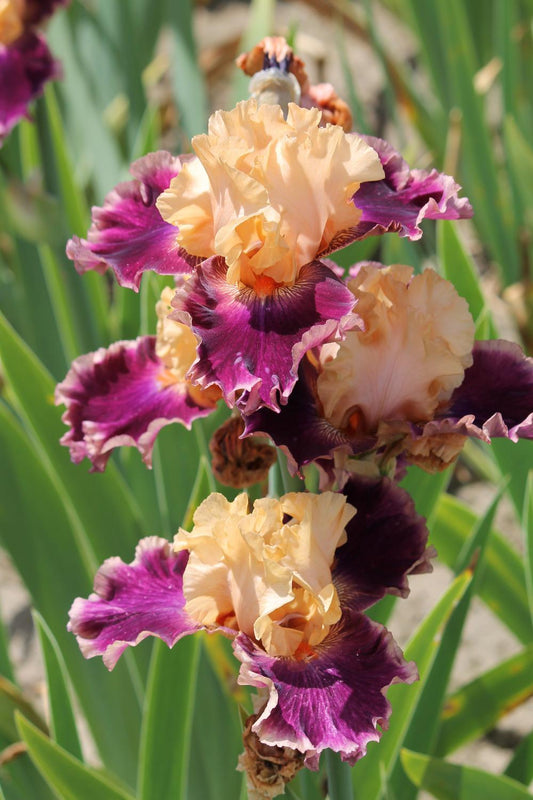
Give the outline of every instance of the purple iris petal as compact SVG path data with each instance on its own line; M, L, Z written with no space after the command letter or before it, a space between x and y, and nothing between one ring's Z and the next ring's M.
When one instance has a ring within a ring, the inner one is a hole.
M422 236L420 225L423 219L451 219L470 218L474 214L467 198L457 198L460 187L452 177L434 170L428 171L415 169L411 170L408 165L387 141L370 136L361 136L377 152L385 173L385 179L362 183L353 198L354 205L363 212L358 225L351 229L339 232L321 255L330 253L353 242L371 235L379 235L389 232L396 232L401 236L416 240Z
M465 371L464 381L453 393L449 408L432 425L431 433L457 432L491 441L490 437L506 437L516 441L520 438L533 438L533 359L526 357L518 344L503 340L475 342L473 353L473 365ZM429 433L424 426L424 436Z
M393 682L411 682L417 678L415 664L406 662L388 630L361 614L347 612L339 623L332 628L324 641L316 649L316 654L299 660L273 657L256 647L250 639L242 634L235 639L234 648L237 657L242 663L238 683L268 689L269 696L266 706L252 729L264 743L289 747L306 753L306 766L317 769L320 751L329 748L340 753L342 758L352 764L365 755L368 742L379 740L381 734L377 727L387 728L390 706L383 692Z
M109 267L114 271L119 284L138 291L142 274L145 270L152 270L159 274L168 275L189 272L201 260L190 255L176 242L177 228L163 220L155 204L159 194L168 188L173 177L179 173L182 163L189 157L174 157L166 151L157 151L141 158L131 165L130 170L134 180L119 184L106 196L103 207L92 207L92 224L86 240L75 236L68 242L66 252L80 273L93 269L102 273Z
M248 287L240 288L226 281L226 264L222 258L214 257L203 263L177 293L173 302L178 311L176 318L189 325L200 340L197 359L190 372L191 378L202 386L219 385L229 405L237 404L244 412L250 412L261 406L277 409L288 397L296 382L299 362L307 351L355 324L355 316L350 313L354 303L353 295L327 265L314 261L303 267L295 284L290 287L278 287L269 296L261 297ZM245 393L237 400L238 392Z
M425 519L417 514L411 496L388 478L372 478L357 476L349 480L343 489L349 503L357 509L357 513L347 525L347 543L336 551L333 572L333 580L342 599L342 604L354 610L362 611L379 600L387 593L406 597L409 592L407 575L431 571L430 558L434 553L426 548L428 534Z
M183 574L188 558L188 552L174 553L170 543L164 539L153 536L141 540L137 546L135 560L130 564L126 564L118 557L107 559L97 572L94 584L94 593L87 599L77 598L71 607L68 629L76 635L81 651L86 658L102 655L105 664L111 671L127 646L134 646L150 635L159 637L171 648L180 637L198 630L198 625L188 617L184 610L185 601L182 588Z
M39 34L28 31L13 43L7 46L0 43L0 144L19 120L28 115L28 104L42 93L44 85L47 81L59 77L59 66L52 56L44 38Z
M61 443L69 447L72 459L76 464L86 457L90 459L96 472L104 470L113 448L120 446L134 446L140 451L146 464L150 466L152 449L156 437L161 428L173 422L180 422L188 427L195 418L209 414L214 406L200 406L191 395L188 383L169 383L159 379L166 369L155 353L155 337L145 336L133 341L123 341L75 359L66 377L56 388L56 404L64 403L67 409L62 418L70 429L62 438Z
M435 219L451 219L468 218L472 216L472 208L467 198L458 198L457 193L461 188L452 177L436 171L412 170L396 151L385 141L374 137L364 136L365 141L378 152L386 177L380 181L363 184L354 197L354 204L363 211L359 227L365 230L365 235L394 231L411 239L419 239L422 235L420 224L424 218Z

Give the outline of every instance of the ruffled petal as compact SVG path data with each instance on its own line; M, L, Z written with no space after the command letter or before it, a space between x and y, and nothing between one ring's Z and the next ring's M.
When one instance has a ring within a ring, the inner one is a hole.
M326 254L371 235L381 235L388 232L397 232L400 236L416 240L422 237L421 223L423 219L459 219L472 217L473 211L468 199L457 196L461 187L451 177L434 169L430 171L411 169L399 154L386 141L370 136L362 136L366 143L375 149L378 154L385 173L385 179L372 182L362 183L353 198L354 204L363 212L358 225L353 228L340 232L320 255Z
M473 365L466 371L463 383L457 388L452 396L449 409L442 415L456 424L465 435L475 435L488 441L493 437L505 437L515 441L521 438L533 438L533 359L526 356L517 344L503 340L477 342L473 347Z
M249 638L241 634L234 641L234 651L242 664L238 683L269 691L267 703L252 729L265 744L292 748L306 754L306 765L316 770L321 751L328 748L340 753L343 760L352 764L365 755L368 743L379 740L381 733L378 726L386 729L391 708L383 692L393 682L410 683L418 678L414 664L406 662L388 630L361 614L347 613L310 657L300 659L271 657L255 646Z
M28 104L42 93L44 85L47 81L59 77L59 65L53 58L44 38L40 35L32 32L28 32L8 46L0 44L0 145L17 122L28 115Z
M169 541L155 536L142 539L137 546L134 561L127 565L118 557L107 559L97 572L94 584L94 593L87 599L77 598L70 609L68 630L75 634L82 653L87 658L103 655L104 665L111 671L126 647L136 645L150 635L157 636L171 647L183 636L199 629L198 625L188 617L184 610L185 601L182 590L182 577L189 556L187 552L174 553Z
M138 291L143 271L152 270L159 274L170 275L190 272L199 261L197 257L189 255L177 242L177 229L163 220L155 204L158 197L170 184L172 178L178 174L187 157L174 157L166 151L159 151L143 157L132 164L130 170L134 180L119 184L106 196L103 207L92 207L92 224L86 240L75 236L67 244L67 256L75 262L76 269L81 273L91 269L103 273L108 267L113 270L119 284Z
M342 605L361 612L388 593L404 597L409 594L408 575L433 570L429 558L434 555L433 549L426 549L428 533L425 519L416 513L415 506L409 494L388 478L370 478L358 476L349 480L343 489L349 503L357 509L357 513L346 526L347 542L336 553L333 581L342 599Z
M190 372L191 379L203 387L218 385L229 405L237 405L247 413L263 405L275 409L285 402L296 382L298 366L305 352L325 341L341 334L345 328L354 326L356 317L350 312L354 304L353 296L327 265L314 261L302 268L296 283L292 286L274 288L267 296L261 296L247 286L241 288L226 281L226 266L223 259L215 257L203 263L178 292L172 303L178 311L174 318L190 326L199 339L198 358Z
M368 233L379 233L387 231L394 231L413 240L419 239L422 235L420 225L423 219L451 219L470 218L473 213L468 198L457 198L460 187L453 178L434 169L430 171L411 169L390 144L378 138L366 136L365 141L377 151L385 173L385 179L374 184L364 184L354 198L355 205L363 211L361 224L367 228Z
M162 427L174 422L180 422L189 428L194 419L208 414L214 409L214 401L186 381L178 382L167 379L167 371L155 351L156 337L145 336L133 341L122 341L75 359L66 377L56 388L56 404L64 404L68 408L61 419L71 428L61 439L61 443L69 447L72 459L76 464L86 457L92 462L93 470L100 471L104 469L113 448L120 446L132 446L138 449L147 465L151 466L151 453L156 436Z

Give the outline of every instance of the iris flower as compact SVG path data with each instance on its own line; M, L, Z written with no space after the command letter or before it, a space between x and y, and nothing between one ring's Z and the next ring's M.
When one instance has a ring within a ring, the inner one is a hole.
M86 457L92 462L92 470L100 471L104 469L113 449L119 446L134 446L140 451L146 464L150 466L154 441L161 428L173 422L179 422L190 428L192 421L213 411L220 396L216 387L206 390L193 386L185 377L195 357L196 339L190 329L168 318L169 304L174 289L166 287L156 308L159 317L157 336L142 336L133 341L120 341L78 358L73 363L65 379L56 387L55 402L67 406L62 420L70 427L60 442L70 448L71 458L76 464Z
M44 37L34 29L59 6L67 4L68 0L0 0L0 145L19 120L28 114L28 104L41 94L45 83L59 76L59 64L53 59Z
M467 306L451 284L431 269L415 276L411 267L397 265L387 268L375 263L364 263L355 268L348 283L361 324L348 332L343 341L326 343L309 353L301 367L298 385L279 415L262 408L247 419L246 433L265 432L291 455L293 470L315 460L330 470L332 459L359 469L372 463L385 473L399 458L433 472L453 462L469 436L490 442L492 437L533 438L533 363L516 344L500 340L474 343L474 325Z
M415 665L405 662L390 633L362 612L389 592L403 597L408 594L407 574L429 570L426 522L415 513L410 496L387 479L350 481L343 494L327 492L321 494L291 493L278 499L259 499L249 511L247 495L241 493L232 503L219 494L211 494L196 510L192 531L179 530L173 543L151 536L139 542L134 561L129 566L116 557L107 560L96 575L94 593L87 599L76 598L70 613L69 629L76 635L84 657L100 656L111 670L124 650L150 636L160 637L170 648L183 636L199 630L218 632L232 639L235 655L240 662L239 683L257 688L259 711L251 729L263 744L290 748L304 755L306 765L316 770L320 754L326 747L338 752L351 765L364 755L369 742L378 740L391 712L384 690L393 682L411 682L416 679Z
M66 249L79 270L112 268L121 284L137 289L144 269L166 274L188 274L173 298L174 318L191 328L198 340L197 358L188 378L202 387L218 386L227 403L249 413L263 406L277 411L287 400L297 380L298 367L306 352L332 339L342 339L346 330L354 325L353 298L326 255L361 238L390 231L414 238L420 238L422 218L454 218L472 215L467 199L457 199L458 187L450 177L431 172L412 171L385 143L345 132L340 125L325 124L321 108L303 108L289 101L285 117L282 106L250 99L228 112L218 111L210 118L208 133L192 138L193 156L176 158L164 153L150 155L133 165L134 180L118 186L106 199L103 208L93 208L93 223L86 240L73 238ZM273 71L289 70L285 61Z

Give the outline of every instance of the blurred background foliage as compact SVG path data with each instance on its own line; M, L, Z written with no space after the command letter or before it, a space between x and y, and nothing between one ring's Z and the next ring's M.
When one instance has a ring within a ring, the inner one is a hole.
M46 32L53 51L63 64L63 80L48 87L33 109L33 120L20 123L0 152L0 453L0 525L2 545L30 594L47 678L45 720L22 692L10 657L7 631L0 630L0 796L8 800L108 800L202 800L247 797L235 765L240 748L240 723L235 700L247 705L225 642L211 639L182 642L173 652L147 642L125 656L110 676L100 663L84 661L64 624L73 597L89 593L96 568L110 554L131 560L137 539L149 532L170 537L200 500L217 486L209 471L207 442L227 411L194 423L192 435L175 425L160 434L151 473L127 448L114 456L104 475L88 474L85 464L75 467L58 441L65 429L53 401L54 386L77 355L155 330L154 305L165 279L145 274L139 295L116 286L108 276L77 274L63 252L68 237L88 231L91 204L99 204L118 181L127 179L130 161L160 147L186 153L193 135L205 129L209 112L246 96L246 83L233 67L233 57L271 32L288 36L316 79L336 78L336 89L351 105L357 130L389 138L414 167L445 169L461 183L476 212L472 222L426 224L423 241L415 244L392 235L357 243L338 255L343 266L368 258L439 268L468 300L480 338L515 338L533 350L533 147L533 61L532 0L310 0L306 2L194 3L188 0L77 0L53 17ZM427 518L440 561L457 577L411 637L406 654L418 661L421 680L412 687L392 687L394 709L389 733L353 771L329 756L318 777L301 773L287 793L302 800L411 799L423 788L438 798L523 798L533 777L533 731L521 740L499 777L451 764L444 757L490 732L507 712L533 695L533 500L528 443L495 442L490 449L471 441L455 470L433 476L411 470L404 483ZM501 652L497 665L451 692L449 681L474 596L478 596L504 624L517 644L512 656ZM474 480L498 487L486 511L477 515L457 494L457 488ZM500 501L507 503L523 538L513 544L495 528L494 517ZM372 615L386 622L395 603L389 598ZM278 467L273 479L282 490L291 484L285 470Z

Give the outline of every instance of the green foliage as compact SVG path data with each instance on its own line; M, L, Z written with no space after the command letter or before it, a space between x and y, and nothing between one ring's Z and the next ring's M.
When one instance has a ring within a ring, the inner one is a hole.
M78 735L66 667L64 660L56 640L48 626L38 612L34 612L34 620L38 635L44 661L48 693L51 738L58 744L78 759L82 759L81 747Z
M198 635L183 638L173 650L147 641L124 656L110 675L100 663L84 661L65 624L73 597L89 594L97 565L112 554L131 561L137 540L150 532L171 538L180 525L190 527L194 511L209 491L235 492L216 483L209 468L208 437L229 413L222 408L208 419L194 422L192 434L176 424L161 431L154 453L153 470L148 472L134 449L125 449L111 460L104 474L89 474L87 464L74 466L58 442L65 430L53 401L54 387L74 357L118 339L154 332L154 303L168 278L144 275L140 297L96 273L77 275L63 249L72 234L86 236L92 203L100 204L118 181L127 179L130 161L163 146L187 152L192 136L206 129L208 96L193 27L193 0L100 0L73 3L52 17L47 32L53 52L63 63L64 80L48 88L34 110L34 121L23 121L2 148L0 179L0 355L0 540L29 591L46 673L48 714L46 723L16 683L4 628L0 624L0 754L23 740L28 750L0 766L0 800L194 800L247 799L245 781L235 768L242 745L237 705L250 709L249 692L236 684L237 663L226 640ZM446 800L526 798L533 775L533 733L524 738L501 777L440 760L481 736L533 691L533 489L530 442L495 441L489 448L470 442L464 460L472 471L501 487L486 513L479 516L446 490L455 485L451 469L433 476L411 466L402 483L429 526L440 560L458 576L413 634L404 655L417 662L421 680L411 686L392 686L388 692L393 708L389 729L353 769L328 752L317 775L304 769L286 791L289 798L317 800L330 800L413 800L420 788ZM416 56L404 65L382 35L371 3L358 4L324 2L337 21L335 40L357 129L373 134L371 109L364 106L349 67L348 29L356 27L377 54L387 80L380 110L405 147L414 148L413 130L430 153L419 161L452 171L473 203L473 223L426 225L421 244L392 235L361 241L334 255L343 268L365 259L410 263L420 272L429 258L468 302L479 338L495 338L498 327L484 295L480 273L495 267L503 287L524 278L527 290L533 277L533 149L531 145L533 64L529 1L391 0L386 4L416 39ZM449 694L449 680L474 596L482 600L522 645L521 651ZM243 9L243 50L275 30L275 0L255 0ZM526 561L494 525L495 507L504 495L511 500L526 541ZM271 472L270 487L280 491L303 488L281 462ZM372 618L386 623L396 603L391 595L369 611ZM85 727L94 743L103 769L85 764ZM496 58L493 86L480 89L479 71ZM174 120L170 129L157 93L163 83ZM247 78L234 79L233 97L245 97ZM499 91L503 110L499 115L493 95ZM472 238L477 239L476 258L470 254Z
M449 696L443 709L438 740L435 747L435 755L446 756L465 743L485 734L492 729L503 715L533 693L533 646L529 645L517 655L505 660L493 669L486 672Z
M366 800L379 800L386 793L390 778L397 763L399 753L407 735L432 666L439 651L439 643L454 610L468 588L472 576L470 572L466 572L457 578L415 632L405 651L406 660L416 662L419 674L419 681L408 688L404 686L392 686L388 693L393 709L389 730L378 747L374 746L353 771L353 790Z
M524 800L531 797L530 793L518 783L508 778L489 774L480 770L451 764L438 759L425 756L404 749L402 756L402 763L409 777L415 785L428 791L439 800L469 800L474 797L483 797L487 800Z
M155 795L175 797L184 800L188 797L189 770L188 766L191 755L191 735L194 711L194 701L198 671L198 660L200 643L197 636L185 637L169 654L161 641L155 643L147 688L147 695L144 714L139 767L139 800L148 800Z
M17 723L21 738L26 744L32 759L50 785L62 800L91 800L97 797L102 800L133 800L132 796L107 777L88 767L53 742L22 716L18 714Z

